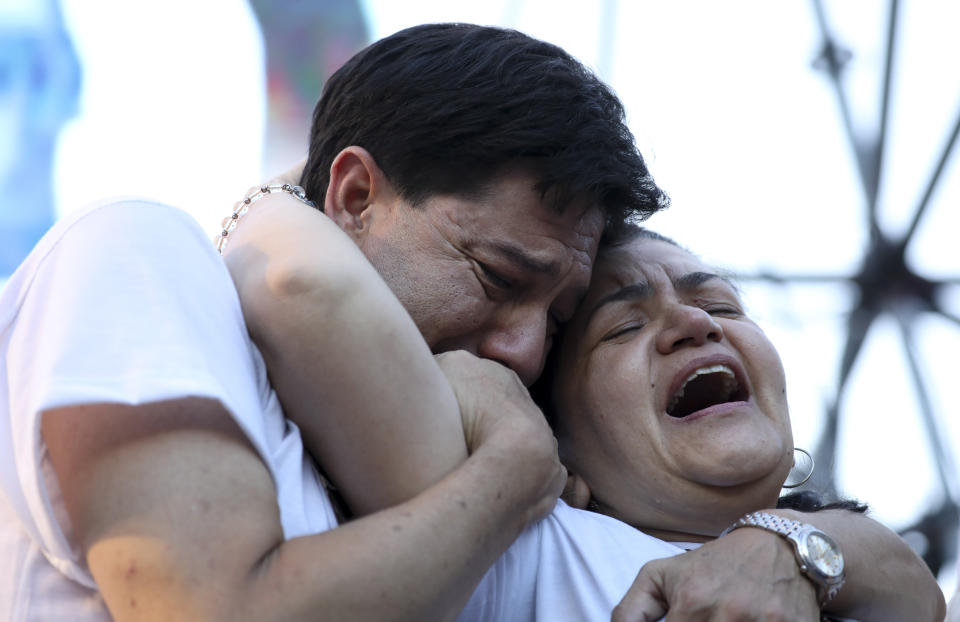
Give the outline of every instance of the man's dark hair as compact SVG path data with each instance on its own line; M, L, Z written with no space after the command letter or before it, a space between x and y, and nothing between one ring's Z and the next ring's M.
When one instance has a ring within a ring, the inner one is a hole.
M550 426L556 431L557 421L557 406L554 397L555 385L559 362L562 340L559 334L554 337L554 345L549 352L540 376L529 389L530 396L541 410ZM597 253L597 262L608 253L630 243L638 238L664 242L685 250L680 244L671 238L633 222L626 222L620 226L607 229L601 238Z
M537 179L536 190L561 210L573 199L601 205L614 229L628 217L643 219L669 203L667 197L654 183L626 125L623 106L609 88L579 62L558 47L513 30L449 22L411 27L374 43L354 56L328 80L314 112L308 159L301 182L307 193L322 209L333 159L343 149L354 144L367 150L402 197L416 205L434 194L475 196L507 169L529 172Z

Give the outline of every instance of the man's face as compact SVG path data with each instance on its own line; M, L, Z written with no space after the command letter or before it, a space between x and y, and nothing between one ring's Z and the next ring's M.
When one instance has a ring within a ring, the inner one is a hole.
M383 214L358 243L412 317L434 353L462 349L510 366L528 386L539 374L557 326L570 318L588 287L592 265L604 221L599 208L571 205L561 214L549 207L534 189L535 179L527 174L513 173L499 177L479 196L472 198L436 194L416 208L399 198L381 210Z

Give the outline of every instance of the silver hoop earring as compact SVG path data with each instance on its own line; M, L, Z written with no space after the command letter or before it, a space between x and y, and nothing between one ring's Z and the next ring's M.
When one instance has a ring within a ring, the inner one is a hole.
M782 487L790 489L799 487L808 481L814 472L815 462L811 454L803 449L794 447L794 465L789 474Z

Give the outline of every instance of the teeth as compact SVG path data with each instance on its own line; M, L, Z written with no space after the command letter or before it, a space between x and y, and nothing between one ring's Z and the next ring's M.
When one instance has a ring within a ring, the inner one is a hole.
M687 377L680 388L671 399L667 409L668 411L672 410L684 395L684 390L689 382L699 376L704 375L718 373L723 374L724 378L724 384L723 389L729 395L737 388L737 382L734 373L729 367L723 364L718 364L705 367L696 370Z

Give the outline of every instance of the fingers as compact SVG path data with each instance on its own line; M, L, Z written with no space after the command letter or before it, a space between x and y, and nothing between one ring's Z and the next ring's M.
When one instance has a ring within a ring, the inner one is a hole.
M586 509L591 497L591 492L585 480L578 475L572 473L568 475L561 497L569 506L579 509Z
M551 513L555 507L558 498L567 478L566 469L557 462L557 468L554 476L551 480L541 496L541 500L532 510L527 521L527 525L540 521Z
M726 536L707 543L693 551L649 562L643 567L611 618L617 622L657 620L665 614L668 622L676 620L721 622L750 621L780 622L818 619L819 613L812 584L799 573L791 552L779 550L780 542L754 543L747 535L739 539Z
M667 613L666 602L659 585L655 578L657 574L657 567L655 562L650 562L643 567L625 596L612 612L611 622L654 622L662 618Z
M557 442L542 413L533 401L516 373L497 362L481 358L464 351L452 351L435 355L435 360L452 387L458 403L468 452L472 455L484 448L507 459L520 461L524 477L529 479L535 490L535 499L523 514L524 524L530 524L543 518L553 510L567 480L567 472L559 461Z
M522 395L527 395L526 389L515 372L509 368L492 360L480 358L464 350L454 350L433 355L434 359L451 382L460 381L479 381L489 384L497 385L506 389L511 389L519 390Z

